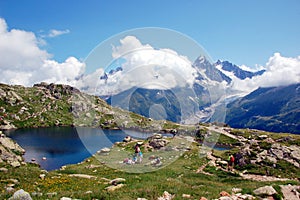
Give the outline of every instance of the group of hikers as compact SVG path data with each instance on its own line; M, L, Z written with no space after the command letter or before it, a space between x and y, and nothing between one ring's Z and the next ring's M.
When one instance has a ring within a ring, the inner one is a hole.
M125 163L129 164L142 163L143 158L143 154L140 147L141 145L140 143L136 143L134 147L134 151L133 158L132 160L127 158L127 159L124 160L124 164ZM234 155L230 155L228 158L228 163L227 170L229 171L233 171L235 163L235 159Z
M143 154L140 147L141 145L142 144L136 143L134 147L134 150L133 159L127 158L122 162L128 164L142 163L143 155Z

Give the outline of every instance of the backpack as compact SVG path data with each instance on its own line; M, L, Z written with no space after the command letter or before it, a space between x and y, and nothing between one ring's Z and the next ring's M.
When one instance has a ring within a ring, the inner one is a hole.
M235 160L234 156L231 156L230 159L231 162L233 163Z

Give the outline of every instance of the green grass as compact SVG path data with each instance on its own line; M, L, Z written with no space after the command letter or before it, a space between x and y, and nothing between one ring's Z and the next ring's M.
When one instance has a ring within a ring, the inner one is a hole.
M46 193L55 192L58 194L51 199L58 199L64 196L81 199L90 199L94 198L101 199L138 199L136 198L156 199L166 191L176 195L174 199L182 199L182 194L188 194L192 195L193 199L198 199L203 196L209 199L218 198L221 191L226 191L230 193L233 187L243 188L243 191L248 193L261 186L271 184L276 186L283 183L270 183L250 181L241 179L238 175L218 170L213 167L206 167L205 170L213 175L211 176L195 172L199 167L208 162L206 158L199 156L199 146L193 144L191 150L182 154L179 158L175 159L170 163L163 159L164 167L155 169L150 172L146 172L147 168L143 173L131 173L124 171L125 167L117 169L109 167L109 162L118 161L131 154L130 147L124 155L118 151L119 147L113 150L106 160L102 158L91 157L81 164L70 165L64 170L52 171L47 174L44 181L39 178L40 171L36 166L30 165L19 168L9 168L8 173L0 173L1 180L0 184L0 188L5 188L8 178L17 178L20 184L16 185L16 189L23 189L31 193L39 191L43 193L42 199L47 198ZM113 179L119 177L126 178L125 186L113 192L109 192L104 189L108 186L106 179ZM67 176L76 173L92 175L98 177L95 179L86 179ZM137 164L132 166L127 165L133 169L125 169L128 171L136 172L145 166L141 164ZM8 194L2 189L0 199L10 198L11 194ZM146 152L143 163L148 162L147 157L154 152L150 152L148 156ZM92 164L99 166L92 169L86 168ZM168 158L169 155L162 155L162 157ZM92 194L86 194L87 191L92 191ZM183 141L177 141L177 145ZM38 199L38 197L33 197L33 199ZM291 166L282 166L286 168ZM105 161L108 165L103 164Z

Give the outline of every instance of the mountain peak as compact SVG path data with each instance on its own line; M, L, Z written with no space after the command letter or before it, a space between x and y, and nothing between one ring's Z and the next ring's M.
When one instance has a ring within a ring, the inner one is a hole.
M238 66L228 61L222 61L218 60L215 64L216 65L221 65L222 70L230 72L233 72L234 75L240 79L245 80L243 79L250 78L251 78L258 75L262 75L265 71L266 70L261 70L256 72L252 72L245 70L242 69Z
M202 55L198 57L195 62L201 63L205 63L209 62L210 64L209 60L204 56Z

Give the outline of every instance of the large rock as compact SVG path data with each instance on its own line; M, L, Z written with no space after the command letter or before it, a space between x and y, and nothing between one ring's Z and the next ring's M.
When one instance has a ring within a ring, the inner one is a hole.
M24 152L26 151L22 148L16 143L11 139L7 137L6 137L3 135L1 135L0 138L0 144L1 144L6 148L22 154L26 153Z
M111 186L112 185L117 185L117 184L126 182L127 181L123 178L117 178L110 181Z
M25 191L22 189L21 189L17 191L13 194L13 196L8 199L10 200L32 200L32 199L29 193Z
M168 140L164 139L151 139L149 142L149 146L151 146L155 149L159 149L166 146L169 142Z
M3 134L0 134L0 160L1 162L5 162L9 164L14 167L18 167L20 166L23 159L21 155L22 154L26 151L23 149L17 144Z
M10 122L6 120L3 120L1 125L0 126L0 130L7 130L16 129L16 126L14 125Z
M300 148L297 149L291 152L291 154L290 154L293 159L300 161Z
M272 147L270 151L279 159L283 159L284 155L283 151L280 149L274 149Z
M277 193L275 189L271 186L266 186L258 188L257 189L253 191L255 195L262 196L266 195L270 196L275 194Z

